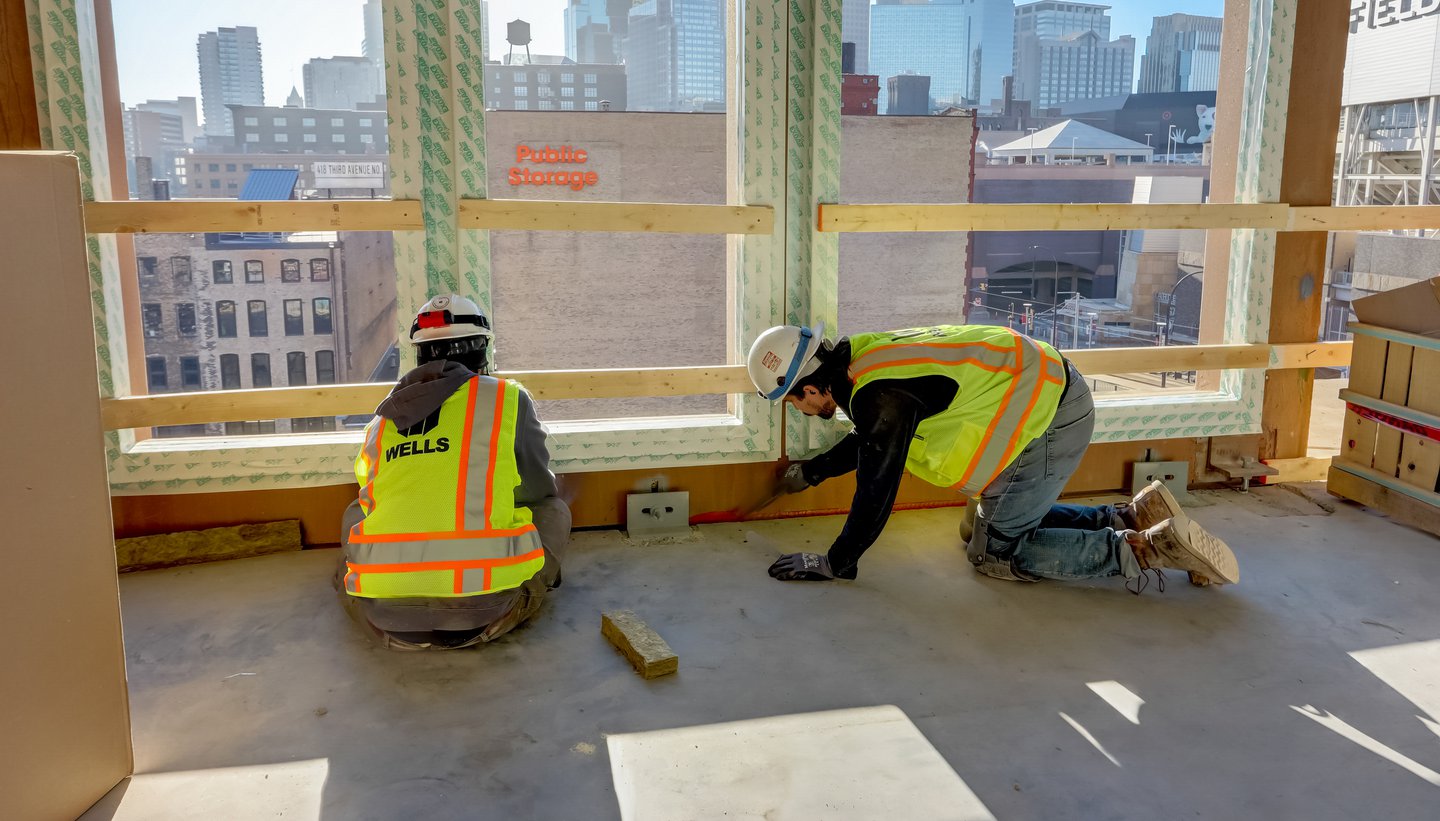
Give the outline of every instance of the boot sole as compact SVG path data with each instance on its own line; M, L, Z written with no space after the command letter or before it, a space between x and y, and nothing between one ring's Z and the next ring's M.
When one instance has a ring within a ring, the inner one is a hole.
M1157 533L1156 548L1169 559L1181 559L1171 566L1198 574L1216 583L1237 583L1240 577L1237 558L1226 543L1203 528L1192 520L1173 519ZM1198 563L1200 567L1188 566Z

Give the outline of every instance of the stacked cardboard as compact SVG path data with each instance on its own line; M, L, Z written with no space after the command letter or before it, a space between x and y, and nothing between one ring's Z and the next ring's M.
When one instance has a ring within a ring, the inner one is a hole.
M1354 338L1349 388L1340 394L1347 404L1340 452L1331 469L1328 485L1331 492L1381 510L1401 520L1440 535L1440 423L1440 277L1355 301L1353 307L1359 321L1349 326Z

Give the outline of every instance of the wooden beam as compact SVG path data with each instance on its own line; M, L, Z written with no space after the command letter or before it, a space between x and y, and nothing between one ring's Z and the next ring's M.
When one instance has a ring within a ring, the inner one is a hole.
M169 233L220 231L423 230L420 203L414 200L322 200L292 201L174 200L161 202L115 201L87 203L85 208L87 231L94 233ZM463 228L563 231L734 234L772 234L774 229L774 213L771 207L650 203L577 202L465 199L460 202L459 224Z
M1297 343L1271 345L1272 354L1269 370L1280 370L1300 368L1335 367L1344 367L1350 364L1352 343L1348 341L1335 342Z
M90 233L180 233L264 231L346 231L423 230L420 202L411 200L325 200L289 201L173 200L169 201L106 201L85 203L86 230Z
M1286 204L1136 204L1052 203L1048 204L823 204L819 205L819 230L842 232L979 231L1183 229L1285 228L1289 220Z
M32 67L26 6L24 2L0 2L0 150L38 150L42 148L35 87L35 77Z
M1421 206L1292 206L1289 210L1288 231L1351 231L1413 229L1440 229L1440 205Z
M1339 122L1344 63L1333 56L1344 52L1349 34L1350 0L1307 0L1296 5L1294 42L1296 46L1290 65L1284 148L1278 199L1295 207L1328 207L1332 204L1334 163L1336 151L1334 129ZM1326 277L1328 236L1324 228L1278 234L1276 243L1268 341L1273 344L1308 343L1318 338ZM1307 368L1271 371L1267 376L1262 418L1261 458L1280 459L1307 457L1314 373Z
M769 235L774 233L774 209L768 206L742 206L695 204L606 202L537 201L494 199L463 199L460 203L458 222L461 228L560 231L722 234L748 234Z
M368 413L373 411L394 386L389 383L356 384L258 389L237 391L177 393L104 400L103 405L104 426L108 430L151 426ZM503 372L496 375L521 382L535 399L591 399L642 396L676 396L748 392L754 389L744 366L697 367L568 371L525 371Z
M1263 344L1220 345L1118 348L1078 350L1065 351L1064 355L1083 373L1089 375L1165 371L1181 371L1240 368L1267 368L1271 357L1270 346Z
M1326 481L1332 462L1332 457L1308 457L1285 459L1263 460L1263 464L1278 470L1278 474L1264 478L1263 483L1269 485L1284 483L1313 482Z
M115 429L214 422L370 413L393 387L389 382L212 392L177 393L106 400L103 405L105 429ZM536 399L588 399L749 393L754 388L743 365L664 368L500 372L497 376L520 381ZM1263 344L1120 348L1065 351L1066 356L1083 372L1091 375L1215 369L1298 367L1297 363L1319 358L1332 365L1348 363L1348 343L1313 343L1289 346L1271 346Z
M1440 495L1406 485L1395 478L1361 466L1337 461L1330 469L1327 484L1328 492L1374 509L1389 516L1395 520L1440 536Z

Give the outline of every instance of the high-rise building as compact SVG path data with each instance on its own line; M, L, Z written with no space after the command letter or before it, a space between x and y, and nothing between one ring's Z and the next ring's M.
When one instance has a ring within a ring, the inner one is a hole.
M545 111L622 111L627 109L626 66L615 64L580 64L561 56L536 54L524 63L500 63L487 65L487 106L496 110Z
M889 115L926 115L930 114L931 98L931 78L923 75L905 74L888 78L886 85L887 95L887 106L884 112Z
M626 63L628 109L634 111L723 111L726 89L726 30L723 0L645 0L629 8L626 34L622 47Z
M1223 18L1178 14L1153 18L1152 30L1146 41L1146 49L1142 57L1138 87L1138 93L1209 91L1218 89L1220 48Z
M197 101L195 97L179 97L173 100L148 100L135 106L135 110L145 112L154 112L180 117L182 124L182 142L189 143L195 141L200 134Z
M184 122L178 114L155 110L143 110L137 107L125 110L122 117L129 186L132 198L148 199L152 179L166 179L170 181L172 192L178 193L179 183L175 160L185 153ZM141 158L148 158L149 173L145 172L146 164L135 162Z
M261 48L256 27L221 27L216 31L201 33L196 40L205 136L223 136L233 134L233 123L227 105L264 105Z
M1053 0L1043 0L1015 7L1014 54L1015 97L1045 109L1068 101L1116 96L1129 93L1132 87L1135 39L1127 35L1111 41L1109 6Z
M868 74L869 54L870 19L871 0L844 0L842 7L842 42L853 43L855 47L854 68L852 74Z
M362 103L371 103L384 93L383 64L379 65L366 57L339 56L330 58L313 58L303 66L304 99L310 108L335 109L355 109Z
M1002 78L1011 72L1014 6L1011 0L879 0L869 11L868 73L884 78L909 74L930 76L931 108L960 105L986 108L1002 95ZM881 85L880 110L888 110L888 85Z
M564 20L566 43L566 57L578 63L620 63L620 40L616 25L617 21L628 20L629 0L570 0L564 11Z
M361 46L362 56L384 69L383 17L382 0L366 0L363 7L364 37Z

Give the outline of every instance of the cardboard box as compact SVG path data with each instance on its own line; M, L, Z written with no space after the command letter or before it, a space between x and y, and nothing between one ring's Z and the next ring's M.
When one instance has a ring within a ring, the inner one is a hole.
M1363 323L1427 336L1440 337L1440 276L1429 280L1360 299L1352 303L1352 307L1359 321Z
M7 589L0 599L0 622L6 626L4 673L0 675L0 819L76 818L132 771L131 744L115 553L103 435L78 163L76 156L60 152L0 152L4 197L0 199L0 275L6 290L0 305L0 350L6 351L5 384L0 393L0 421L12 435L0 481L0 515L5 523L5 538L0 545Z

